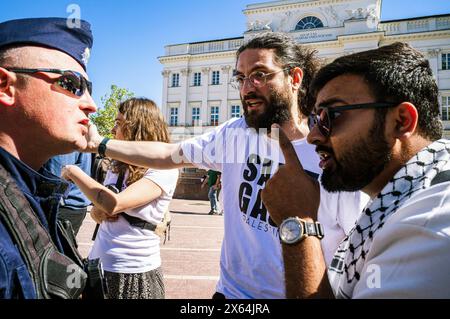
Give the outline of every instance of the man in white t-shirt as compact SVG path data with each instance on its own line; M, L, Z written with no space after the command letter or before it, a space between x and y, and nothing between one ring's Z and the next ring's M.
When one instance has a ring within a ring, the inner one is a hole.
M102 140L92 129L90 151L107 152L108 156L119 160L153 168L196 167L222 172L222 186L224 213L224 237L222 246L220 266L220 278L214 298L285 298L284 268L278 228L271 219L261 200L261 192L284 159L277 143L266 135L273 123L278 123L287 135L305 169L313 179L317 179L321 172L318 165L319 159L312 146L305 141L309 131L307 118L312 108L311 99L307 89L318 66L314 52L301 46L286 35L275 33L267 33L252 39L238 50L236 68L232 84L239 90L244 110L244 118L230 120L208 133L178 144L146 143L114 141ZM323 243L327 261L332 259L329 252L334 251L358 216L346 215L345 222L331 210L321 209L321 220L326 233L326 239ZM362 201L359 193L351 193L344 199L338 194L331 200L357 206L353 211L357 212Z
M317 96L313 121L315 125L308 136L308 141L316 145L316 150L321 157L320 165L323 170L321 181L324 189L320 193L320 202L332 192L362 190L371 197L371 201L359 216L355 226L339 246L330 264L324 261L319 236L310 233L310 228L302 231L294 225L313 224L318 218L313 201L305 201L305 192L313 193L317 199L319 185L305 174L287 137L280 132L280 144L287 162L267 184L262 194L263 200L280 229L285 259L287 296L293 298L335 297L340 298L450 298L450 278L448 271L450 258L450 140L443 139L437 85L428 60L423 54L404 43L395 44L339 58L319 71L312 85L312 90ZM347 206L341 214L353 213ZM280 201L278 193L286 194Z

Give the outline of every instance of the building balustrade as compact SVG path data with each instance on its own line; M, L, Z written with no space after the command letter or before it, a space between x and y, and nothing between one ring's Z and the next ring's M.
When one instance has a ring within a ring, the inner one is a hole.
M244 38L236 38L238 39L221 40L208 42L194 43L185 44L177 45L172 45L166 46L165 56L170 56L192 54L199 54L224 51L235 50L239 48L244 42Z
M403 21L381 22L379 26L379 31L385 31L387 35L405 34L409 33L420 32L428 32L441 30L450 28L450 19L449 15L444 17L431 17L422 19L418 19L410 21L406 20Z

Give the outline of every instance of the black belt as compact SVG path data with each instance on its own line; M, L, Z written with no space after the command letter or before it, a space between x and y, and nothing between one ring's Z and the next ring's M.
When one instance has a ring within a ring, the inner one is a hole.
M142 219L132 216L129 215L125 213L122 213L121 216L125 218L129 223L132 226L152 231L156 231L155 230L157 226L155 224L144 221Z

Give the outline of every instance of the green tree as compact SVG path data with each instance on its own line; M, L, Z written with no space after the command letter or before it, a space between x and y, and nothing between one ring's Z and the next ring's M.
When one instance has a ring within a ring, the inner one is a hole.
M124 101L134 96L135 94L124 88L121 88L115 85L111 85L111 92L102 97L101 100L103 107L99 108L97 112L90 116L91 121L97 126L99 133L103 136L108 137L112 137L111 131L114 126L115 119L117 115L118 109L119 104Z

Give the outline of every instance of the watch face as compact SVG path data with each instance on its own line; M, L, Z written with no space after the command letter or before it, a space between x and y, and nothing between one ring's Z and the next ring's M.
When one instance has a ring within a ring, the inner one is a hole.
M289 244L290 243L294 243L298 241L302 235L303 231L300 222L293 218L292 219L288 219L282 223L281 227L280 228L280 237L282 241Z

